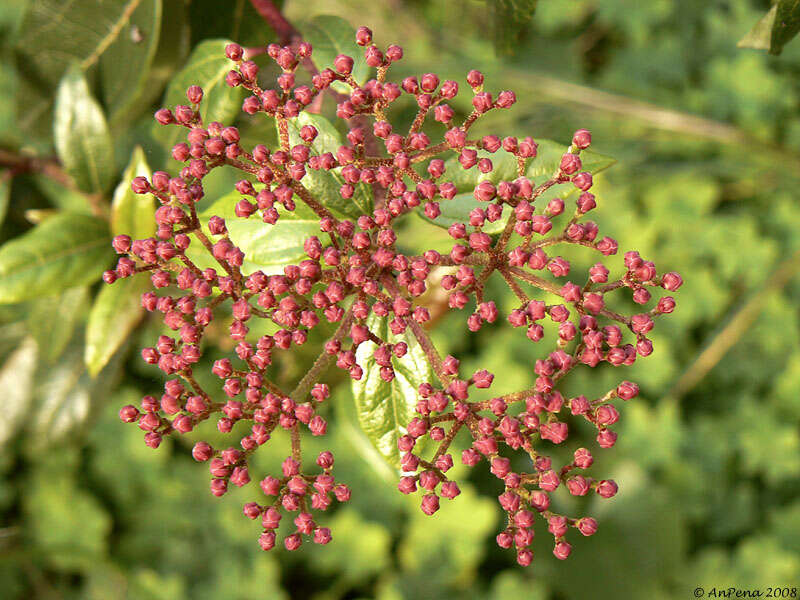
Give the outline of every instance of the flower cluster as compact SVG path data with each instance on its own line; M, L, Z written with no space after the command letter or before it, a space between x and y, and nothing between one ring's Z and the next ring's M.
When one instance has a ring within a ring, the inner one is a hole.
M460 430L473 438L460 460L471 467L485 458L505 488L498 499L509 520L496 539L501 548L515 548L520 565L530 564L534 521L541 516L555 538L554 555L566 559L572 548L564 538L570 526L589 537L598 526L591 517L572 518L550 511L550 495L563 484L572 495L614 496L615 482L572 473L592 467L592 452L579 447L570 463L558 468L544 451L568 439L567 413L586 419L596 427L599 447L614 446L619 413L611 401L635 398L638 386L625 380L600 398L564 398L557 382L579 365L629 365L654 349L647 336L659 316L673 311L676 301L664 295L652 307L630 317L609 309L605 299L610 292L627 290L638 305L651 303L651 289L676 290L683 282L677 273L658 274L653 263L630 251L624 255L625 272L615 280L601 261L590 268L585 282L570 282L571 262L551 252L559 244L580 245L606 258L617 253L617 241L599 236L597 224L583 219L596 205L591 174L582 169L581 154L591 143L590 132L579 129L552 176L537 183L525 174L539 147L531 137L469 136L474 122L490 111L508 109L517 101L512 91L485 92L483 74L473 70L466 77L473 110L460 122L449 102L460 92L459 84L429 73L394 83L385 79L390 66L404 56L400 46L378 47L364 26L355 35L375 76L362 84L353 78L354 58L339 54L331 67L318 72L311 62L312 48L307 42L265 48L281 70L274 87L262 87L258 67L236 43L225 49L232 66L225 82L248 91L242 111L276 121L280 146L243 147L237 128L200 119L204 90L194 85L187 90L188 104L157 111L156 121L185 128L186 140L173 146L172 157L185 165L176 177L161 171L132 181L134 192L153 195L159 201L153 238L134 240L122 234L112 242L121 257L115 269L104 274L105 282L148 272L154 289L141 297L144 308L160 316L173 335L162 335L141 357L169 376L160 399L150 396L119 411L122 421L139 424L147 445L156 449L165 435L186 433L213 416L221 433L237 436L236 445L221 449L199 441L191 454L209 465L213 495L250 483L249 458L279 427L291 433L291 450L280 471L259 481L267 500L245 504L244 515L262 522L261 548L273 548L282 514L293 515L294 526L282 541L289 551L298 548L306 536L323 545L331 539L331 530L317 525L311 513L349 499L351 490L333 478L333 454L322 451L310 469L301 452L301 428L322 436L328 425L316 410L331 394L322 379L331 363L357 381L366 375L355 351L364 342L374 343L374 362L383 380L391 381L410 346L399 335L421 347L438 379L420 386L417 413L398 442L402 457L401 493L424 490L420 506L427 515L438 511L440 497L458 497L460 487L446 475L455 462L448 449ZM460 379L458 359L440 356L424 328L432 314L419 298L433 285L446 291L448 310L471 309L465 323L471 332L502 317L494 301L485 297L486 283L493 274L505 280L519 302L504 318L536 344L546 338L544 321L556 322L555 350L530 366L536 375L535 387L485 401L469 401L470 388L489 389L494 377L485 369ZM244 268L246 256L231 237L225 219L215 216L201 222L195 205L204 195L203 178L222 165L241 170L236 219L261 219L266 227L276 227L301 204L318 218L320 234L304 240L305 259L275 275ZM456 198L461 173L479 173L472 191L477 206L447 230L454 243L449 253L403 254L395 224L413 211L435 221ZM292 390L282 390L269 376L274 354L307 343L310 331L325 322L337 324L313 365ZM212 364L222 391L211 393L192 373L202 354L201 339L214 318L224 318L236 354ZM336 116L347 123L347 142L328 152L315 143L321 132L313 124L297 125L297 116L317 109L324 93L337 101ZM387 116L395 103L412 100L417 113L408 131L398 131ZM335 173L339 188L335 203L314 193L314 173ZM491 177L496 153L510 156L517 175L502 181ZM279 328L275 334L256 336L249 331L251 319L267 319ZM374 208L348 219L357 194L374 197ZM368 324L371 315L385 319L395 342L383 339ZM544 194L559 184L577 189L574 211L561 195ZM189 247L204 249L216 267L199 267ZM431 116L443 134L435 144L422 129ZM435 443L427 460L415 448L425 435ZM512 470L513 452L527 455L528 470ZM349 94L334 91L334 82L346 84Z

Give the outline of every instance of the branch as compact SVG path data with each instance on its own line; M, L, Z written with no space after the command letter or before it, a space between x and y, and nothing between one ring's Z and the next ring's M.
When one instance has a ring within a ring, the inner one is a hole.
M13 176L14 175L25 173L40 173L71 189L75 189L74 184L71 179L61 168L57 159L53 158L42 158L22 155L0 149L0 166L9 168Z
M270 0L250 0L253 7L275 32L278 38L279 43L283 45L288 45L301 40L301 35L283 15L278 7Z
M301 380L293 391L291 392L290 397L297 402L308 393L328 366L334 357L323 350L311 368ZM336 331L330 339L337 341L343 339L347 334L350 326L354 320L351 308L345 315Z
M302 35L285 17L271 0L250 0L253 7L276 33L279 42L283 45L297 46L302 40ZM351 128L359 127L364 130L365 136L364 146L367 154L378 155L379 146L366 115L356 115L347 121ZM318 74L318 70L310 58L304 58L301 63L311 76ZM328 87L326 91L337 103L343 102L347 96L336 91L332 87ZM378 205L382 205L384 191L376 184L372 184L373 193Z
M421 325L412 318L410 318L407 323L417 341L433 367L436 374L442 384L445 385L449 382L451 378L445 371L442 359L438 351ZM400 292L393 279L389 276L384 276L381 280L389 293L394 297L398 296Z
M790 257L782 262L763 286L761 290L757 293L730 319L725 327L715 335L675 384L667 397L676 402L699 383L719 362L749 328L764 309L766 298L771 294L783 288L800 269L800 249Z
M560 289L557 285L535 275L528 273L522 269L515 267L510 267L508 270L512 275L533 286L560 297L562 296ZM605 308L603 308L597 313L608 318L622 323L629 327L631 322L630 318Z
M24 155L0 149L0 167L6 167L10 170L12 177L19 174L30 173L38 173L52 180L71 191L78 193L86 198L92 211L95 216L107 216L107 209L100 195L87 193L79 189L69 175L63 170L57 158L45 158Z

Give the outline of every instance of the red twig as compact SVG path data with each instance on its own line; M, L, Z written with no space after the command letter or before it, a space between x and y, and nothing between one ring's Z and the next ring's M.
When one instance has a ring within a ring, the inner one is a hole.
M278 7L270 0L250 0L253 7L270 26L275 32L281 45L288 45L300 40L300 34L293 26L283 15Z

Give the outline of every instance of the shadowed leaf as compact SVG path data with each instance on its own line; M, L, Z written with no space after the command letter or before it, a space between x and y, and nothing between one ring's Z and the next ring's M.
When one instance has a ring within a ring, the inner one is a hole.
M31 5L23 21L15 48L17 62L20 67L22 90L20 97L20 126L23 130L30 129L39 130L50 121L50 113L53 103L53 91L70 64L78 64L83 71L96 64L104 53L111 48L115 41L126 33L132 16L140 5L151 0L86 0L66 2L62 0L35 0Z
M538 0L490 0L493 5L494 21L495 47L498 53L507 54L515 53L516 46L526 29L529 28L535 11Z

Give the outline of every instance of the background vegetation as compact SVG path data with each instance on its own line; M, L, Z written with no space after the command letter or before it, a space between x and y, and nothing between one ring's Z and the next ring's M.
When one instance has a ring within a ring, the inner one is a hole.
M4 598L130 600L293 598L390 600L427 598L504 599L624 598L653 600L690 597L693 588L788 586L800 582L800 278L800 118L800 43L789 43L778 57L736 45L771 6L760 0L691 1L543 0L515 43L506 29L496 45L489 7L481 1L419 0L286 0L285 13L296 23L322 12L372 27L379 43L400 42L407 54L398 71L417 74L431 70L460 81L470 67L484 70L489 89L513 88L519 100L513 110L486 117L485 129L568 142L577 127L592 129L595 149L619 161L598 179L596 219L607 234L685 278L674 315L655 331L656 354L627 371L644 392L622 415L619 442L597 467L620 482L620 494L612 501L576 507L599 518L599 533L578 543L569 561L556 561L543 534L531 569L521 569L493 542L500 518L491 475L475 469L461 496L430 519L396 490L394 474L372 455L356 428L348 382L335 387L326 443L337 455L338 475L353 485L353 501L328 516L335 535L331 546L294 553L259 551L256 526L240 514L246 489L218 499L207 493L207 471L190 459L191 440L167 440L157 452L145 448L138 429L118 422L118 408L160 388L159 374L139 360L137 349L157 335L158 327L120 299L98 297L100 273L113 259L107 243L120 220L131 216L124 193L133 170L166 167L165 140L152 135L152 112L197 45L222 36L255 46L274 36L245 0L141 1L109 45L99 45L130 2L23 0L0 4L0 221L0 565L0 589ZM467 336L461 314L440 318L433 334L441 347L492 370L507 388L521 389L534 379L527 343L500 325ZM19 278L12 262L50 256L54 231L80 236L87 248L79 260ZM606 390L614 377L606 370L578 369L567 386L585 392ZM96 338L86 336L88 314L103 302L118 312ZM90 145L64 147L64 109L54 119L53 107L72 95L72 135ZM271 124L239 117L245 140L275 138ZM426 244L447 242L441 232L419 220L408 233ZM302 356L277 367L289 382L307 368ZM209 200L223 194L230 182L220 175L206 187ZM80 152L102 157L94 169L80 172ZM264 466L282 458L278 445L262 449ZM219 335L219 352L230 350Z

